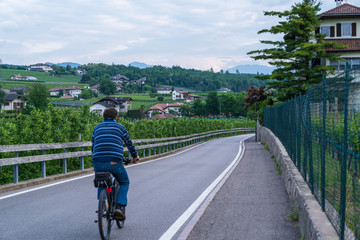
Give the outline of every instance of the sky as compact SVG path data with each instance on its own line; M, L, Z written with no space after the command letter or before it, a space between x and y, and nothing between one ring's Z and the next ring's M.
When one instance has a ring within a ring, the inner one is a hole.
M258 40L270 39L274 36L256 34L259 30L273 26L280 20L276 17L263 16L264 11L280 11L289 10L293 4L300 2L300 0L197 0L53 0L0 0L0 59L6 64L26 65L49 62L55 63L72 62L83 64L92 63L119 64L127 65L132 62L137 61L151 65L174 66L205 70L213 69L215 71L225 70L238 65L251 64L259 64L266 65L266 62L254 61L246 53L253 50L265 48ZM334 0L322 0L322 12L336 7ZM347 0L349 4L360 6L360 0Z

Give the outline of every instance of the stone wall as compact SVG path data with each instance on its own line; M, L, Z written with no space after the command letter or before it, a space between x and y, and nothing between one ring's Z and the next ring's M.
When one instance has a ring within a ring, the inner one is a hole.
M310 189L291 159L279 139L267 128L258 125L258 142L266 143L278 164L281 166L282 174L281 176L285 184L286 190L293 205L297 207L299 214L299 225L301 233L305 238L305 240L315 239L318 240L332 240L339 239L339 237L330 221L322 210L320 205L312 194Z

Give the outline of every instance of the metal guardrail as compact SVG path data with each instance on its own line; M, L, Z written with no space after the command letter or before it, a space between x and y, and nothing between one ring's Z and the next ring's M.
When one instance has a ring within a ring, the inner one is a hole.
M35 144L11 145L0 145L0 153L14 153L14 157L10 158L4 158L0 159L0 167L12 165L14 166L14 183L19 183L19 165L27 163L41 162L42 179L46 177L46 161L63 159L63 174L67 174L67 158L80 158L80 170L84 170L84 157L92 155L91 150L86 150L83 148L88 148L92 146L92 142L69 142L67 143L57 143ZM219 130L176 137L145 139L135 139L133 142L140 154L141 150L143 158L158 154L160 154L191 145L192 144L211 139L221 137L252 133L254 132L254 128L238 128L234 129ZM31 155L19 157L19 152L32 151L38 151L42 151L42 155ZM46 150L53 150L55 149L63 149L63 153L46 154ZM124 156L129 158L130 156L126 147L124 149ZM80 151L69 152L69 150L74 148L81 148Z

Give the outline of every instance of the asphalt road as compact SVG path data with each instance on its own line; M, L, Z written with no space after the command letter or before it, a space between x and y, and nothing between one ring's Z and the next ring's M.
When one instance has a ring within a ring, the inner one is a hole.
M250 135L245 135L214 140L203 144L180 154L173 155L159 160L131 166L127 168L130 179L129 203L126 211L127 217L124 229L118 229L114 224L111 236L111 240L122 239L130 239L143 240L159 239L196 200L221 173L231 164L238 154L240 141ZM100 239L97 226L94 222L96 215L95 211L97 207L96 192L92 182L93 176L82 176L78 179L9 197L10 193L0 195L0 240L26 240ZM173 240L180 233L175 233Z

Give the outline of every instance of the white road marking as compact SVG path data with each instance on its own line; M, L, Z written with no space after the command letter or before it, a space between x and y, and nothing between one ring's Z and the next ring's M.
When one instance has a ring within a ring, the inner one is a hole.
M202 203L211 193L219 183L227 174L239 161L243 154L243 143L244 141L253 136L248 136L240 141L239 146L239 150L236 156L232 162L208 187L193 203L171 226L170 227L159 239L160 240L169 240L173 238L174 236L184 224L192 215Z
M58 182L43 186L27 190L19 192L12 194L6 196L0 197L0 201L1 200L12 197L26 193L42 189L50 187L61 184L73 181L84 178L92 176L94 176L94 174L89 174L87 175L81 176L79 177L66 180Z

